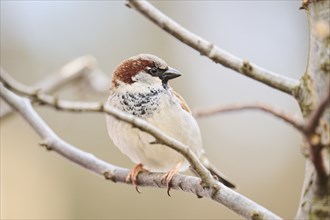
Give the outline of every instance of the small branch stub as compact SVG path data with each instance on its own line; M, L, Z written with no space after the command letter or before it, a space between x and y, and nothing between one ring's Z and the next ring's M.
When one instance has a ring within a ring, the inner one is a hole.
M245 60L244 59L242 67L242 71L245 75L246 74L252 73L253 69L254 68L250 65L249 61Z
M107 171L103 173L104 176L106 180L110 180L115 183L117 182L116 177L115 175L112 175L111 171Z
M49 140L43 139L45 140L41 140L39 143L40 146L44 147L49 151L53 150L51 146L51 144Z

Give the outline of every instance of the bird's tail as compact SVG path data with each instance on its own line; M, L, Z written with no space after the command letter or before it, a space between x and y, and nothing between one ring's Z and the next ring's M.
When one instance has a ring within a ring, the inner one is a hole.
M204 166L208 169L213 176L225 185L230 188L234 188L236 187L232 182L228 181L226 176L222 173L219 171L218 171L216 167L210 163L208 159L203 155L202 155L200 159L200 160ZM193 172L195 173L194 169Z

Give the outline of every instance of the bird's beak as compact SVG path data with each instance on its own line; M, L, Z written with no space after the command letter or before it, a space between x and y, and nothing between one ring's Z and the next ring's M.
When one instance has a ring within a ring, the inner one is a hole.
M167 82L167 81L178 77L182 75L179 71L173 68L169 67L161 76L161 78L163 82Z

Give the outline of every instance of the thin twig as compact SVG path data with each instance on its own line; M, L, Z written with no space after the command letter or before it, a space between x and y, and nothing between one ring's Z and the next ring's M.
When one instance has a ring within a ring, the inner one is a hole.
M269 105L265 104L256 103L253 103L249 104L233 104L221 106L205 107L198 109L194 111L194 116L197 117L205 117L217 114L228 112L247 110L260 110L273 115L274 116L281 119L286 122L293 126L295 128L305 136L305 129L304 131L305 126L304 122L302 119L298 119L293 116L286 113L281 110Z
M300 84L298 80L292 79L265 69L260 67L245 60L239 58L231 54L193 33L180 25L146 1L142 0L129 0L129 6L135 9L154 23L167 32L185 44L186 44L198 51L215 62L249 77L288 94L293 95Z
M101 91L106 91L109 89L99 83L101 82L110 81L105 74L98 70L95 58L91 56L88 55L77 58L69 62L62 67L60 69L49 75L44 79L38 82L32 86L35 90L39 89L47 93L51 93L74 81L79 80L83 80L83 82L88 82L89 87L88 88L89 92L94 92L98 93ZM0 117L8 116L7 115L12 112L11 108L3 102L0 115ZM1 66L1 71L4 71L2 67Z
M217 114L235 111L250 110L260 110L266 112L275 116L290 124L300 132L310 145L310 158L314 165L320 179L324 179L328 174L325 164L324 157L322 156L322 152L323 148L320 142L321 141L319 135L316 134L316 130L320 119L322 115L326 109L329 105L330 99L330 90L329 90L319 104L311 114L309 120L305 121L301 119L297 119L281 110L269 105L257 103L251 104L234 104L222 106L216 106L198 109L194 111L194 117L206 117L211 116Z
M1 93L1 97L20 113L29 123L33 128L43 139L42 145L46 146L47 148L56 152L73 162L80 165L85 168L115 182L124 182L129 171L125 169L107 163L97 158L93 155L76 148L58 137L34 110L29 100L25 98L16 95L6 88L0 82ZM199 178L180 175L175 175L172 184L173 189L177 189L187 192L193 193L199 197L207 197L224 205L240 215L248 219L282 219L268 210L245 197L221 184L214 183L222 188L220 190L215 187L202 187L201 183ZM123 112L121 112L104 105L104 111L120 119L126 121L143 130L153 135L160 141L167 144L171 143L179 149L181 144L175 140L172 140L150 126L145 121L136 118ZM159 173L142 173L139 177L139 185L143 186L162 187L166 187L162 181L163 174ZM60 102L57 103L61 106Z

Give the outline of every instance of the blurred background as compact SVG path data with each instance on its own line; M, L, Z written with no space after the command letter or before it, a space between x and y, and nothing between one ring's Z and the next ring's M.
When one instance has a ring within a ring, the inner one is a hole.
M218 104L264 102L299 115L298 105L293 98L214 63L166 33L132 9L124 6L126 2L118 1L1 1L1 65L18 81L30 85L45 77L76 57L89 54L97 59L99 68L110 76L114 68L124 59L140 53L152 53L164 59L168 64L182 72L183 76L170 83L184 97L192 109ZM141 188L142 194L138 194L131 185L110 183L61 157L38 146L39 137L18 114L1 119L1 219L172 219L242 219L229 210L208 199L197 199L194 195L176 191L172 191L172 197L168 197L164 189ZM198 120L202 132L204 145L210 160L239 186L237 191L287 219L293 218L297 208L303 181L304 161L301 151L302 138L296 130L278 119L260 112L250 111L215 116ZM183 26L231 53L278 73L298 79L305 70L308 50L308 28L305 12L299 9L301 1L158 1L152 3ZM45 107L36 106L37 110L55 132L66 141L115 165L131 168L134 164L115 148L107 135L104 114L77 114L61 112ZM80 100L106 100L106 95L89 95L84 89L68 88L59 94L61 98Z

